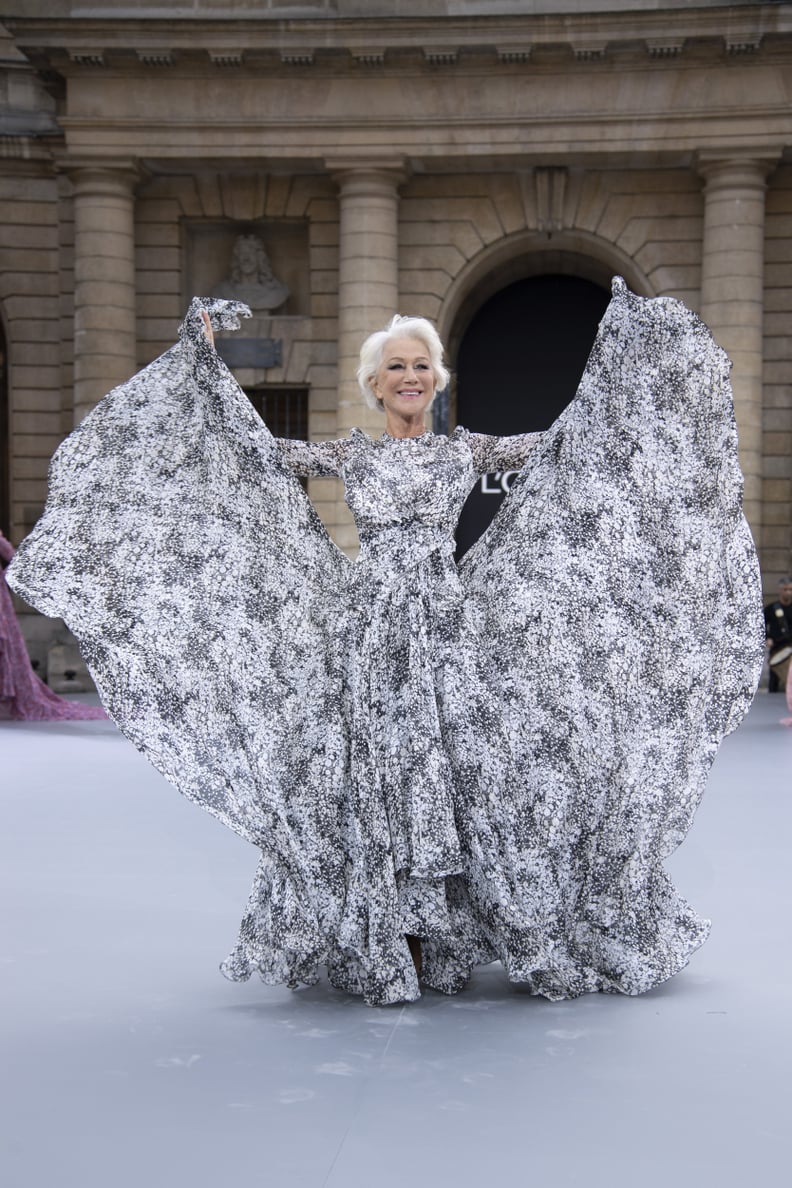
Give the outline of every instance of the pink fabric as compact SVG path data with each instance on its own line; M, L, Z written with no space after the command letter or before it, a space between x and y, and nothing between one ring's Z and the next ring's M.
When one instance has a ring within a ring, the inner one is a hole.
M108 717L102 707L82 704L59 697L40 680L33 670L18 624L5 578L5 570L1 569L0 581L0 719L39 720L99 719ZM0 558L7 563L13 558L15 550L0 531Z

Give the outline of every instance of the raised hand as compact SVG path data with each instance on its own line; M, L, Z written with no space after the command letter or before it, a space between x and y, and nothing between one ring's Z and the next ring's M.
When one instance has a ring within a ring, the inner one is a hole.
M214 338L214 334L209 315L206 310L202 310L201 313L202 319L204 323L205 334L211 346L214 347L215 343Z

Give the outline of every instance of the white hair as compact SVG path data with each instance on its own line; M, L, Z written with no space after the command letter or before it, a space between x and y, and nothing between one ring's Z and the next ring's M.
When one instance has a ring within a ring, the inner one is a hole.
M382 365L386 344L397 336L417 339L426 346L436 385L435 393L445 388L450 380L450 372L443 363L444 348L437 331L430 321L422 317L395 315L386 328L372 333L364 342L360 352L360 364L357 370L357 378L364 401L371 409L383 408L373 391L372 380Z

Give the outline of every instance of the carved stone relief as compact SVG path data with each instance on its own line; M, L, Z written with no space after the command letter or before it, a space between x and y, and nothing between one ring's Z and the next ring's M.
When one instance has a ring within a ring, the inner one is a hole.
M235 239L229 263L228 277L212 289L211 296L244 301L254 313L262 312L272 312L284 305L290 295L289 287L274 275L264 243L260 236L253 234L241 234Z

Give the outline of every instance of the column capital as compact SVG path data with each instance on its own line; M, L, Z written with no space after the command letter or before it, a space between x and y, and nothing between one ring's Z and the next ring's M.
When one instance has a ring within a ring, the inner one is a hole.
M395 154L390 156L355 157L349 156L328 157L324 159L325 167L339 186L344 190L357 185L397 187L408 179L410 172L407 157Z
M87 189L93 192L132 192L145 175L139 162L133 158L103 158L63 156L55 162L58 171L68 177L75 189Z
M751 185L764 190L767 177L779 165L783 151L779 149L746 150L702 150L696 154L695 169L707 182L708 187L716 188Z

